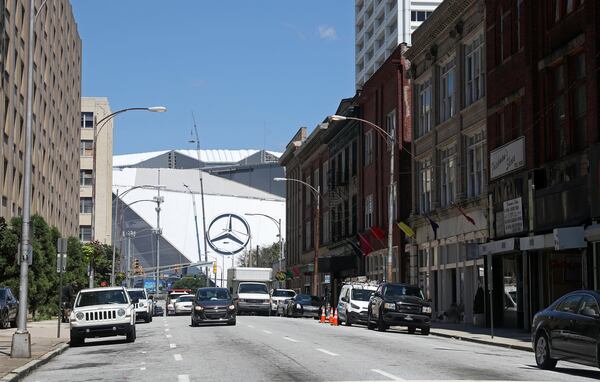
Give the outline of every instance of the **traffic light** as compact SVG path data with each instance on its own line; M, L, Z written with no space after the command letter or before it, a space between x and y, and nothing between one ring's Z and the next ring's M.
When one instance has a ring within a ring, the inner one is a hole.
M139 274L140 268L139 260L136 258L134 258L133 264L134 274Z

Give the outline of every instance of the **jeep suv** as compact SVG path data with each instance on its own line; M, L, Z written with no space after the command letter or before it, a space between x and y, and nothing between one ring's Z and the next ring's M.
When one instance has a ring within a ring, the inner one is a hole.
M134 303L136 315L136 319L143 319L147 323L152 322L152 305L153 307L152 301L148 297L146 289L142 288L128 288L127 291L129 295L132 300L137 299L138 303Z
M391 326L406 326L411 334L418 328L423 335L429 335L430 331L432 309L429 303L425 300L421 289L417 286L393 283L384 283L379 285L377 289L371 297L368 306L368 316L367 321L368 329L373 330L376 326L379 331L384 331Z
M127 342L134 342L136 338L136 332L135 323L136 319L135 306L137 299L131 299L124 287L106 287L102 288L82 289L77 296L70 317L70 346L78 346L84 343L85 338L93 338L123 335L127 336Z

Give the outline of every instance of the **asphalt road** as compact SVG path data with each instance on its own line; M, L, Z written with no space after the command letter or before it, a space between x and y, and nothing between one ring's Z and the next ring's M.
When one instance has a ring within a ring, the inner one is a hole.
M27 377L26 381L206 381L346 381L435 380L590 381L600 380L600 370L567 363L559 363L556 371L543 371L536 368L533 353L465 342L432 336L412 335L403 330L393 330L383 333L367 330L364 326L332 327L313 320L272 317L238 317L237 326L212 326L191 328L189 316L156 318L151 324L137 324L137 341L130 345L121 340L88 340L85 346L68 350Z

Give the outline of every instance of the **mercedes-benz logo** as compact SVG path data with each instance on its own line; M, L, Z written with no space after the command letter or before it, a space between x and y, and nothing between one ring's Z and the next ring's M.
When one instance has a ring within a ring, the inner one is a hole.
M207 235L207 240L210 247L219 254L228 255L233 255L242 251L248 245L250 238L250 228L246 220L239 216L234 214L228 213L217 217L209 224Z

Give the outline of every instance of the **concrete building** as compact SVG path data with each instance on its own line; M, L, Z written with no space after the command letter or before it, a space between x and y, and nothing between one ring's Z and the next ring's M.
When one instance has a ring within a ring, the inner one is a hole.
M413 34L413 44L406 54L411 63L413 119L413 181L411 225L416 234L411 244L411 282L420 284L427 296L433 300L434 317L441 315L454 305L464 316L465 322L473 322L474 296L484 281L484 261L477 256L477 244L488 241L487 181L488 173L486 143L485 28L485 9L483 0L445 0Z
M372 74L376 72L401 42L411 45L411 35L422 22L432 13L443 0L355 0L355 80L357 90L362 87Z
M78 218L79 160L79 135L81 76L81 42L69 0L57 0L48 2L36 25L36 38L34 54L32 140L32 213L41 215L52 226L56 226L63 236L77 235L79 226ZM24 167L27 76L26 71L27 66L29 2L24 0L5 0L0 2L0 119L2 134L0 145L0 191L1 197L0 216L8 219L22 215Z
M83 97L81 101L80 152L80 185L79 194L80 198L79 233L80 240L85 242L96 240L109 245L112 239L112 165L113 131L113 120L97 125L100 120L112 112L107 98L99 97Z

